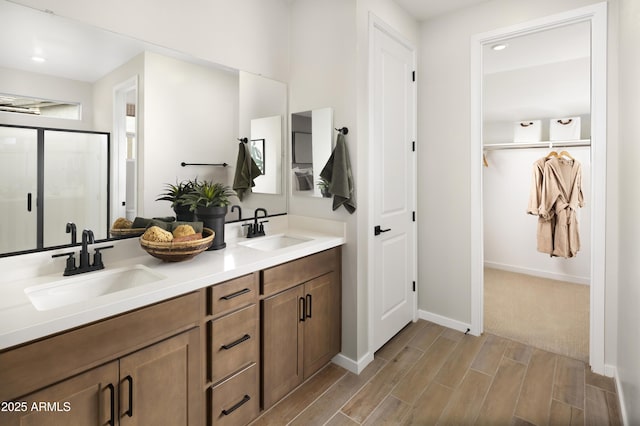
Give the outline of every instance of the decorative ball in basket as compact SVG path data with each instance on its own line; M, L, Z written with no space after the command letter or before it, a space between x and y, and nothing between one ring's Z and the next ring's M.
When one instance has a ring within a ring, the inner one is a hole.
M213 242L215 234L213 230L205 227L201 235L197 234L190 236L191 238L174 241L164 241L150 240L145 238L146 233L140 237L140 246L152 256L167 262L177 262L186 260L192 258L206 250L210 247Z

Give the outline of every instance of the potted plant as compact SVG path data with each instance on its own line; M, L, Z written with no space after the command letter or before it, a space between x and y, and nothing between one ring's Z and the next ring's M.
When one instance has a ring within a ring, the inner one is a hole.
M320 178L317 183L317 185L319 188L323 197L325 198L329 198L332 196L331 195L329 191L329 187L330 183L325 178L321 177Z
M190 210L190 206L185 204L186 199L186 195L192 191L197 183L197 179L192 181L192 180L177 182L175 185L171 184L165 184L165 190L155 201L171 201L171 207L174 211L176 215L176 219L179 221L195 221L195 213Z
M195 213L197 220L202 221L205 227L212 229L215 233L214 240L212 245L208 250L216 250L226 247L224 240L224 233L225 217L231 200L228 198L236 194L229 186L208 181L195 182L192 190L184 196L184 204L189 206L190 210Z

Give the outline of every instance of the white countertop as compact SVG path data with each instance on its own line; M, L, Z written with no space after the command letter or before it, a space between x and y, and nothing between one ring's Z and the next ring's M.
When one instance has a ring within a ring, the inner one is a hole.
M64 258L51 259L53 251L0 259L3 275L0 279L0 350L13 346L178 296L205 287L341 245L345 243L344 223L290 216L270 219L271 224L267 231L267 236L283 233L304 238L309 240L296 245L271 251L263 251L237 244L247 239L237 237L241 229L240 224L226 228L226 249L204 252L190 260L174 263L167 263L152 257L142 250L137 239L128 239L115 242L115 247L103 252L105 271L137 264L144 265L166 277L162 280L57 308L44 311L37 310L24 292L25 288L63 278ZM17 265L21 265L25 269L16 271ZM81 274L88 276L99 272ZM11 271L5 275L6 267Z

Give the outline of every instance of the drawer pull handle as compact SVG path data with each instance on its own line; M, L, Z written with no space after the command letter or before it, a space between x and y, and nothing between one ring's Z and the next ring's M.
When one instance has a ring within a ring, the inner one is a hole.
M128 401L129 407L127 411L125 413L128 417L132 417L133 415L133 378L129 375L127 375L124 380L128 381L128 392L129 390Z
M108 425L113 426L115 426L115 388L113 384L109 383L106 387L110 390L110 418L108 422Z
M247 293L251 291L248 287L244 289L234 293L228 294L230 295L223 296L219 299L224 300L229 300Z
M231 414L231 413L239 408L244 404L250 400L251 398L250 396L245 394L242 400L237 403L230 408L228 409L222 410L222 414L226 416L227 415Z
M236 346L245 341L250 339L250 335L246 334L244 336L237 340L231 343L227 344L221 346L221 349L228 350Z

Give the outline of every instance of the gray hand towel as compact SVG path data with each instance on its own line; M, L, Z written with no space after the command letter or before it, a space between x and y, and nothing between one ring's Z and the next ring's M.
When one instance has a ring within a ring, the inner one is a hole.
M261 175L261 171L251 156L247 144L240 142L233 185L233 189L237 194L237 195L241 202L246 192L250 192L251 188L255 186L254 178Z
M343 134L339 133L337 136L336 145L328 161L319 175L329 182L329 192L334 195L333 202L333 211L342 206L351 214L356 210L353 179L349 157Z

